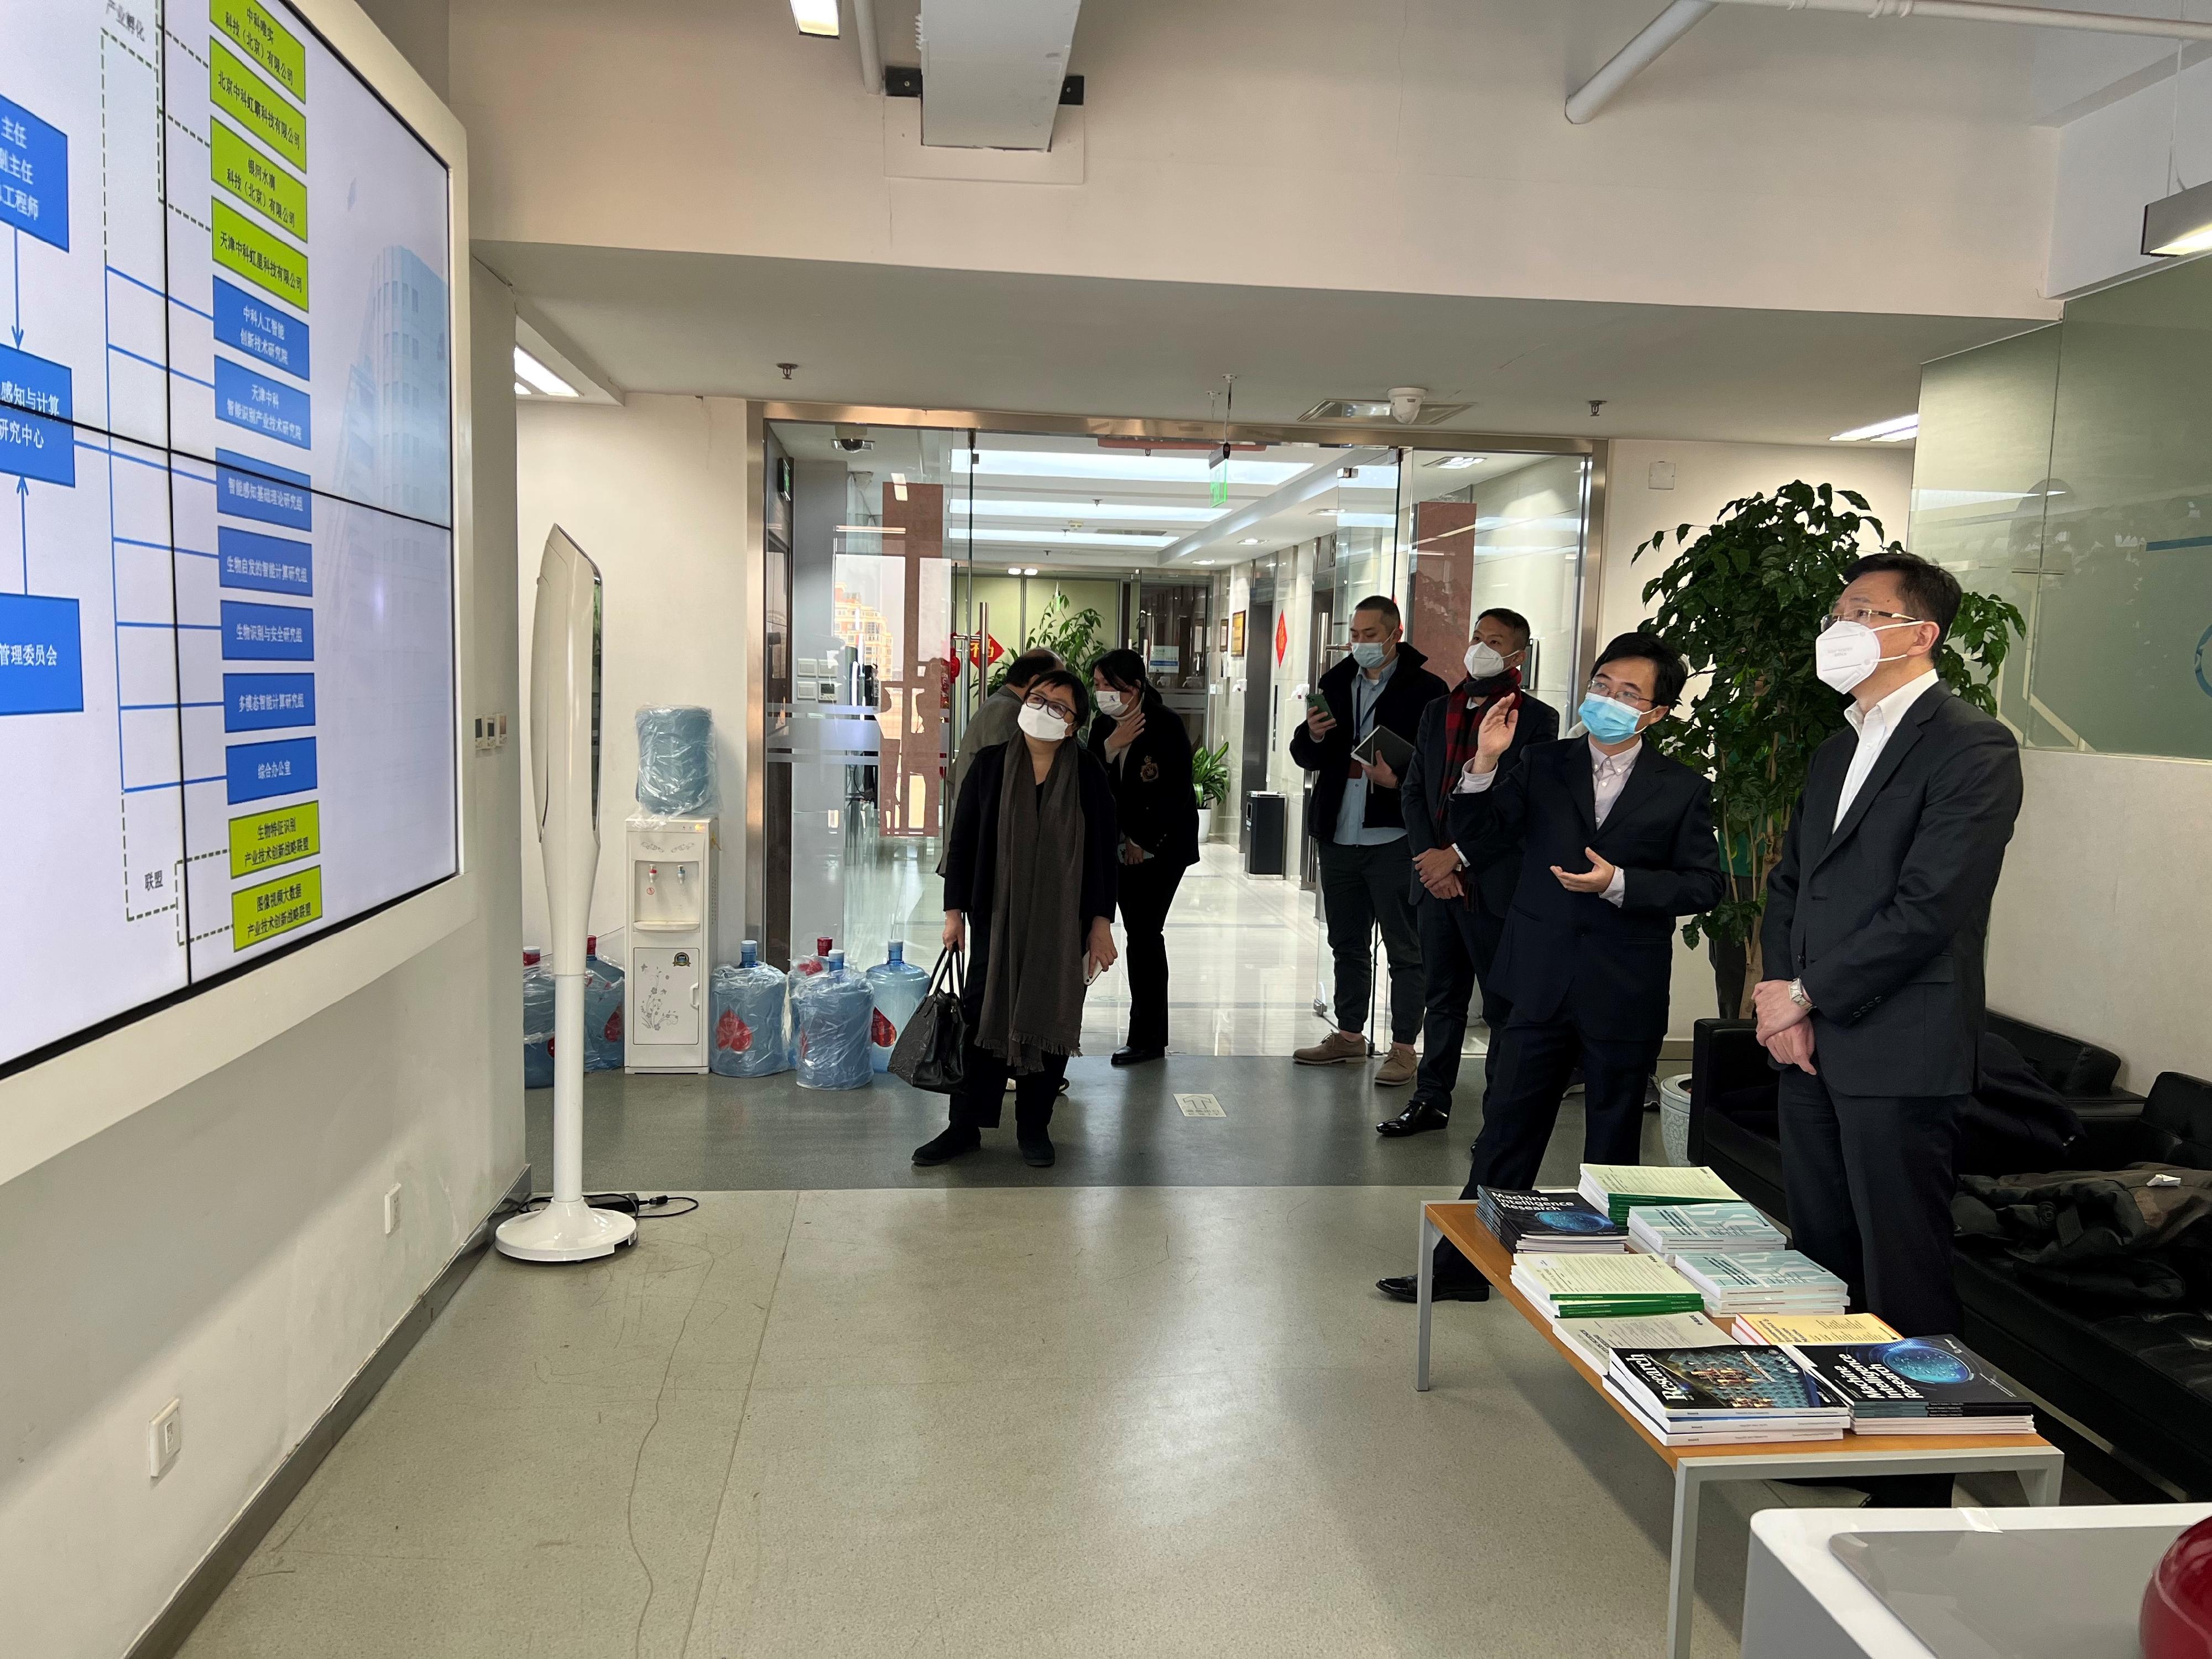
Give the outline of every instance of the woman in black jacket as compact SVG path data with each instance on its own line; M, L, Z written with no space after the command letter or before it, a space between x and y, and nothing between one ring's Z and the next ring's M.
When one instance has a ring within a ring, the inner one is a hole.
M1113 1066L1127 1066L1161 1058L1167 1047L1169 970L1162 928L1183 873L1198 858L1198 822L1190 741L1181 717L1165 705L1137 651L1118 648L1103 655L1093 667L1093 688L1101 712L1089 735L1089 745L1112 780L1121 839L1119 900L1127 940L1132 1003L1127 1044L1110 1057Z
M969 1028L963 1082L950 1101L948 1128L912 1154L915 1165L937 1165L979 1146L981 1128L998 1127L1007 1078L1014 1079L1017 1133L1023 1159L1032 1167L1049 1167L1056 1157L1047 1130L1068 1056L1078 1052L1088 980L1116 959L1110 924L1115 893L1117 835L1113 793L1103 770L1076 739L1088 702L1079 678L1056 668L1030 682L1018 720L1018 736L978 751L961 785L945 859L944 944L967 952L963 1001Z

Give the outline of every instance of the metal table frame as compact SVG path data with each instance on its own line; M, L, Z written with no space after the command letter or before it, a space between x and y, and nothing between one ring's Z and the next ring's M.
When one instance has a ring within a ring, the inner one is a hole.
M1471 1237L1453 1239L1498 1292L1567 1356L1573 1367L1673 1468L1674 1484L1668 1594L1667 1659L1689 1659L1699 1511L1703 1487L1716 1481L1792 1480L1852 1474L1960 1474L1980 1469L2017 1472L2030 1505L2046 1506L2058 1504L2063 1469L2063 1453L2039 1438L2006 1437L1987 1444L1959 1445L1948 1436L1941 1445L1915 1443L1905 1436L1894 1446L1854 1435L1839 1441L1667 1448L1639 1427L1577 1356L1568 1351L1545 1319L1510 1283L1510 1258L1475 1220L1474 1202L1449 1206L1425 1203L1421 1206L1417 1275L1419 1326L1415 1384L1417 1391L1429 1391L1434 1246L1444 1234L1431 1214L1436 1209L1464 1209L1466 1220L1489 1248ZM1504 1270L1486 1256L1502 1257Z

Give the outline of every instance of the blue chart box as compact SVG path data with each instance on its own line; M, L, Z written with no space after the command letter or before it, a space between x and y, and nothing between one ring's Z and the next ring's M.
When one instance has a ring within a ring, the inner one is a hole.
M82 659L78 600L71 599L0 593L0 715L81 712L83 707Z
M6 345L0 345L0 471L72 487L75 482L75 441L69 422L73 414L72 371L67 367Z
M228 358L217 357L215 362L216 411L218 419L301 448L312 447L311 404L308 392L288 386Z
M223 587L258 590L307 597L313 594L311 544L225 526L218 528L219 581Z
M220 605L223 659L235 660L312 660L313 657L313 612L308 608L262 605L226 600Z
M250 519L307 532L312 528L313 511L312 482L309 477L218 447L216 485L218 514Z
M0 226L9 226L64 250L69 249L68 140L64 133L8 99L0 96Z
M256 296L218 277L213 283L214 335L216 340L303 380L310 374L309 325L292 317Z
M312 726L315 721L314 678L311 673L224 674L225 732L254 731Z
M313 790L317 787L315 738L305 738L229 746L226 751L227 795L230 805Z

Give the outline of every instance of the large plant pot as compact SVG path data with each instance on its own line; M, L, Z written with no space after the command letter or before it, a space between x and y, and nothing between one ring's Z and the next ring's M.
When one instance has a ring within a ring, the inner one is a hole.
M1200 805L1199 811L1198 839L1202 846L1212 839L1213 811L1210 805Z

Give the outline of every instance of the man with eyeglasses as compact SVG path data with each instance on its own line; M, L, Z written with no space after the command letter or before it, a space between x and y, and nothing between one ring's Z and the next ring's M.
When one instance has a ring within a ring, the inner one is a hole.
M1778 1106L1784 1182L1794 1244L1850 1284L1854 1303L1911 1335L1958 1334L1961 1312L1953 1282L1951 1206L1957 1118L1975 1084L1984 1007L1984 951L1990 903L2022 796L2018 744L2008 729L1943 688L1936 665L1962 593L1947 570L1899 550L1857 560L1814 647L1818 677L1850 699L1841 730L1816 751L1769 890L1761 933L1764 979L1754 988L1759 1036L1781 1071ZM1948 1503L1949 1477L1943 1475L1923 1501Z
M1474 1198L1480 1185L1522 1189L1533 1186L1575 1066L1584 1073L1584 1159L1602 1164L1639 1163L1645 1097L1667 1030L1675 919L1711 909L1723 889L1707 779L1644 742L1644 734L1675 706L1688 677L1683 657L1657 636L1637 631L1617 637L1604 649L1578 710L1584 734L1527 748L1516 766L1502 768L1520 719L1510 700L1500 700L1486 712L1452 800L1452 843L1470 867L1479 867L1498 840L1522 839L1520 876L1492 971L1510 1010L1463 1197ZM1439 1299L1486 1300L1489 1285L1448 1240L1436 1248L1433 1294ZM1415 1275L1378 1280L1384 1294L1409 1303L1418 1297Z

